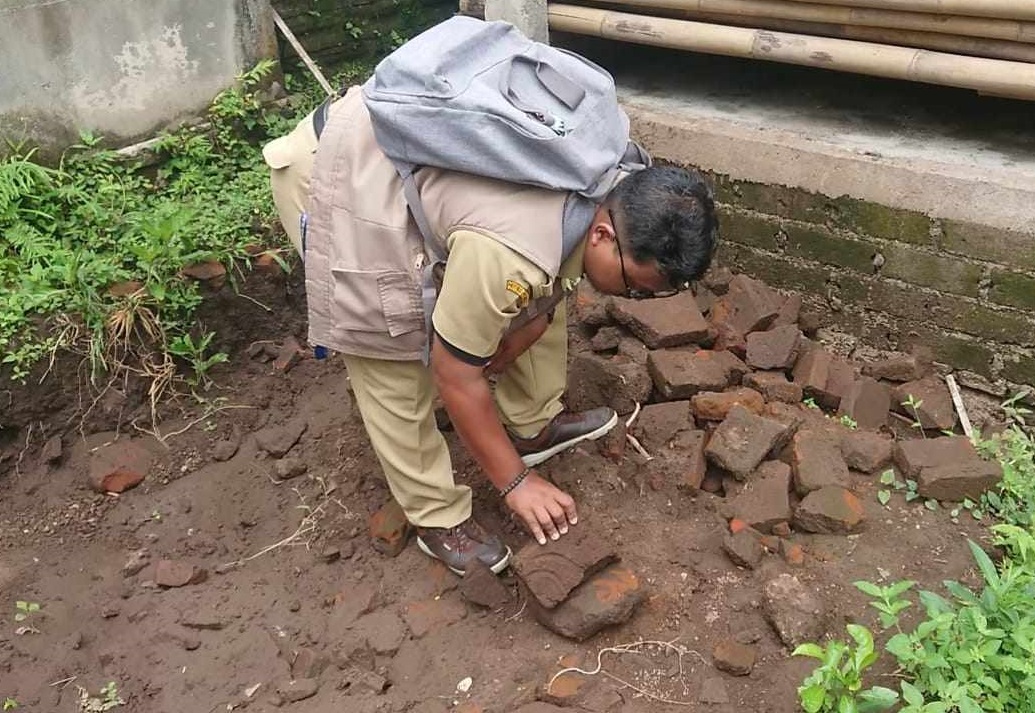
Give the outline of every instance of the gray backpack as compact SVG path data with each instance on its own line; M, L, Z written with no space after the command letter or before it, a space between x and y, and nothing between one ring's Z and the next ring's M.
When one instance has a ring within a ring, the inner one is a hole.
M429 229L411 173L423 165L576 193L598 203L615 186L621 173L643 169L651 163L645 151L629 139L629 120L618 103L613 78L605 70L581 56L528 39L509 23L456 16L418 35L381 61L362 91L379 146L396 167L404 181L406 201L430 251L441 250Z

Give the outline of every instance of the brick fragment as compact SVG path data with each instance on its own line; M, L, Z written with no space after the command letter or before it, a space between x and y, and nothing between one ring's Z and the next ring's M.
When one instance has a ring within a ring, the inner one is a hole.
M632 427L633 434L649 452L669 448L673 439L681 432L695 429L695 424L690 412L690 402L684 400L645 405Z
M671 297L651 300L635 300L616 297L611 301L610 314L614 320L628 329L651 349L673 347L688 344L710 344L714 337L710 326L699 310L694 295L687 290Z
M799 567L804 565L805 557L804 550L801 545L785 540L781 540L781 553L786 563L793 567Z
M802 298L800 294L794 294L789 297L783 302L775 319L772 325L773 328L788 325L798 325L802 304Z
M464 599L472 603L495 611L503 608L512 601L512 594L509 588L482 562L476 561L473 565L469 566L460 583L460 590Z
M648 359L648 369L656 387L666 400L687 399L701 391L721 391L737 383L749 369L731 353L706 350L699 350L693 353L679 350L659 350L650 352Z
M207 571L189 562L178 560L162 559L156 565L154 581L159 587L177 588L189 585L203 583L207 578Z
M735 676L747 676L752 672L756 657L756 648L731 639L720 642L713 651L713 662L718 669Z
M529 607L534 617L544 626L562 636L578 641L585 640L607 627L619 624L629 619L646 597L647 591L634 571L622 564L613 564L578 586L564 602L551 609L542 606L535 596L528 598Z
M297 339L293 335L287 337L278 349L278 351L273 363L274 369L281 373L286 373L289 371L301 361L306 352Z
M827 605L811 587L807 587L793 575L781 574L766 583L763 587L763 611L768 621L786 646L794 647L806 642L818 640L825 631L828 612Z
M259 448L276 458L281 458L300 440L303 433L307 430L308 424L304 418L295 418L282 425L263 428L255 433L256 442Z
M856 530L865 519L864 507L857 497L845 488L838 486L828 486L807 494L796 510L794 520L795 526L807 532L826 534L847 534Z
M738 275L731 280L727 294L733 312L730 322L735 329L744 334L768 329L777 316L785 298L761 282L743 275Z
M910 418L918 420L924 429L950 430L956 427L957 417L948 387L938 377L930 376L918 381L907 382L896 387L892 393L892 409ZM911 397L921 403L915 409L906 405Z
M700 430L686 432L680 440L678 450L684 466L682 485L692 490L700 489L707 474L706 448L710 437L707 432Z
M788 429L785 425L753 414L742 406L734 406L727 417L717 428L709 441L705 451L707 458L712 462L728 471L742 481L759 465L766 455L784 443Z
M824 388L816 394L816 400L819 405L830 410L839 408L841 401L847 394L856 380L856 373L854 367L846 361L838 359L833 359L830 365L827 382Z
M802 386L805 396L815 399L818 405L831 410L837 409L841 400L855 381L855 370L847 361L834 358L820 346L813 345L804 349L793 369L793 378L796 383Z
M789 369L793 367L797 359L801 340L801 335L796 325L791 324L774 328L768 331L754 332L746 337L747 365L760 369Z
M602 456L612 461L617 463L623 460L628 440L627 437L627 429L624 421L619 420L618 424L614 427L604 436L597 441L598 448Z
M95 491L103 493L121 493L138 485L143 481L153 464L156 457L136 440L127 439L116 441L101 447L91 454L89 473L89 484Z
M702 278L702 282L709 290L718 295L723 295L728 292L729 286L734 277L732 272L729 268L712 266L705 274Z
M541 606L548 609L558 606L575 588L595 573L606 567L618 559L615 549L603 534L583 524L572 529L569 534L545 545L530 543L520 550L512 560L512 566L523 583Z
M393 498L387 502L369 518L369 531L374 549L387 556L394 557L401 553L405 548L412 532L412 527L401 507Z
M882 360L869 363L863 366L863 374L879 379L898 382L919 381L929 374L932 368L932 355L928 350L919 349L909 354L894 354Z
M193 264L182 268L181 273L185 276L204 283L207 289L219 290L225 284L226 278L226 268L219 260L210 260Z
M728 512L735 518L764 533L775 532L775 526L791 519L792 513L789 496L791 473L790 467L786 464L778 461L768 461L761 464L746 482L744 487L729 503Z
M592 327L598 327L606 325L611 322L609 307L612 298L599 292L586 280L581 280L576 289L575 297L572 303L572 313L573 321Z
M734 564L747 569L754 569L759 566L764 555L763 546L758 532L750 528L746 528L725 537L723 543L723 549Z
M959 436L906 441L896 444L894 451L895 463L904 477L916 480L919 494L926 497L947 501L978 500L982 494L996 485L1002 477L1001 467L996 461L983 461L967 437Z
M854 421L859 428L870 429L877 429L886 425L891 401L890 390L883 384L870 377L865 376L856 380L841 400L838 410L838 415L846 415Z
M621 355L608 358L592 353L584 352L575 356L571 363L568 374L568 407L575 411L581 411L607 405L620 413L632 412L637 402L645 402L650 395L652 386L651 379L643 365Z
M799 384L789 381L783 371L756 371L745 376L743 380L744 385L760 392L767 402L780 402L790 404L796 404L801 402L803 397L803 390Z
M848 482L849 472L842 455L839 440L829 432L812 429L798 430L792 439L791 456L794 487L797 493L803 497L812 492L828 486L844 485Z
M606 326L599 329L590 341L590 347L593 352L604 352L614 350L618 348L623 337L623 333L619 328L611 326Z
M62 441L60 435L55 435L48 439L41 451L41 458L45 463L54 464L61 460L62 456Z
M871 431L858 430L845 433L841 439L841 450L846 464L849 468L867 473L872 473L885 466L891 461L894 444L893 440Z
M896 443L893 454L895 464L904 477L916 480L922 469L960 464L981 459L969 439L963 436L954 436L903 441Z
M703 392L691 397L691 409L695 417L700 420L713 421L720 421L724 420L733 406L740 405L756 415L760 415L765 405L765 401L760 393L750 388L742 387L728 391L722 392Z

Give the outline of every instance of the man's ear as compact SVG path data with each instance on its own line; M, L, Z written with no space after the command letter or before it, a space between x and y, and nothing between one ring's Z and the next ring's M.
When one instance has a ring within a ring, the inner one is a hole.
M614 240L615 236L615 231L610 221L607 210L602 205L597 211L594 216L589 235L589 241L591 245L596 245L602 242Z

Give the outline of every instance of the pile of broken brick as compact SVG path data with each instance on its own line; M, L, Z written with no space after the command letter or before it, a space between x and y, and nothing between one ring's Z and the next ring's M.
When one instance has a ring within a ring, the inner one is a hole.
M603 297L582 284L574 300L575 321L593 331L588 350L574 355L569 376L568 408L581 409L608 404L623 414L637 414L627 430L624 421L601 445L602 454L617 461L638 460L652 486L677 481L682 489L725 493L721 511L731 523L724 550L739 567L756 568L767 552L780 553L791 566L803 564L804 552L788 538L793 533L851 534L864 526L865 507L852 490L892 464L902 479L915 480L919 496L944 501L976 500L1002 477L998 463L983 460L966 436L948 435L958 423L950 392L922 354L895 355L876 363L858 364L832 354L815 340L816 321L801 313L801 297L787 296L754 279L717 269L693 292L647 301ZM536 619L559 634L580 640L629 616L645 595L635 573L617 562L612 547L579 527L575 534L545 547L530 546L517 554L514 565ZM888 419L894 415L918 424L915 438L897 439Z

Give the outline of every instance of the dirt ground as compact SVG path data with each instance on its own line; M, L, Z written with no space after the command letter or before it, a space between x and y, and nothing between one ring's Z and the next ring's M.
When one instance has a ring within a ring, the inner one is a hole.
M721 549L727 527L720 495L684 492L668 481L644 483L635 467L603 458L595 443L555 457L541 469L578 500L581 522L611 534L623 559L640 573L649 597L632 619L579 645L552 634L530 617L509 574L504 579L516 597L500 611L483 610L462 599L456 577L421 554L413 542L392 559L372 549L366 521L389 497L348 390L341 361L305 359L286 374L246 354L248 343L304 336L302 303L290 287L263 296L279 302L269 314L245 300L225 298L209 315L213 325L232 336L233 363L218 376L219 411L195 409L160 425L166 440L142 439L158 458L141 485L118 496L96 494L86 486L92 450L117 436L96 419L81 430L44 416L41 431L63 435L63 454L56 466L45 463L37 440L26 450L21 439L8 439L0 466L0 698L18 701L17 711L79 712L81 688L93 695L113 680L128 712L270 711L280 707L299 713L397 711L507 713L541 697L552 675L567 665L593 669L604 648L648 640L673 644L624 654L602 653L605 674L562 678L585 683L576 700L584 709L603 712L704 710L722 713L797 711L795 689L811 668L810 661L792 658L762 614L762 584L779 572L790 571L826 602L833 614L827 633L843 636L845 622L876 626L875 616L851 581L913 579L936 591L943 579L973 580L965 537L979 538L983 528L966 517L954 525L945 509L934 512L896 497L889 509L876 501L876 476L853 475L853 488L868 510L865 530L851 537L792 534L806 552L804 565L795 567L772 555L754 572L736 567ZM516 550L529 539L509 518L450 432L458 479L474 486L476 515ZM289 454L307 463L306 473L282 482L272 476L272 461L256 445L255 431L266 427L287 428L301 420L307 428ZM735 677L715 669L711 655L717 643L732 638L753 643L759 655L751 676ZM164 559L191 564L208 575L185 587L163 588L155 585L157 562ZM15 601L39 603L27 621L34 631L18 633ZM291 678L315 680L316 694L302 698ZM142 436L123 422L121 438ZM872 682L895 685L886 674Z

